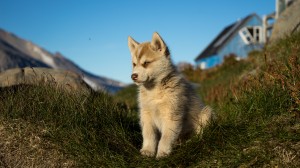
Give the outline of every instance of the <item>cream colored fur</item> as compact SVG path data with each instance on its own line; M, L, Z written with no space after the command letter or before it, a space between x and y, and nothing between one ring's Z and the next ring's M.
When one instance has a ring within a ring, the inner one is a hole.
M134 40L130 37L128 39L128 45L132 56L133 68L133 73L132 78L139 87L139 92L138 99L140 111L140 123L142 131L143 139L142 149L140 151L142 155L149 156L155 156L159 158L166 156L170 154L173 146L177 140L184 140L195 133L202 133L203 128L209 123L212 117L212 111L210 107L204 105L197 96L190 84L178 73L171 60L169 51L165 43L159 35L158 33L154 33L151 42L139 43Z

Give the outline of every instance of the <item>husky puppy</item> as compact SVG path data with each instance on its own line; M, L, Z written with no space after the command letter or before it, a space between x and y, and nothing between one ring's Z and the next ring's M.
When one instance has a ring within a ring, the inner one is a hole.
M189 137L195 133L201 133L203 129L210 121L212 117L212 111L210 107L204 105L197 96L192 87L177 71L171 60L168 48L163 40L158 33L154 32L151 42L139 43L129 36L128 39L128 45L131 53L133 70L131 77L134 82L139 88L139 93L138 98L140 114L140 122L143 139L142 149L140 151L142 155L160 158L169 155L175 142L179 140L183 140Z

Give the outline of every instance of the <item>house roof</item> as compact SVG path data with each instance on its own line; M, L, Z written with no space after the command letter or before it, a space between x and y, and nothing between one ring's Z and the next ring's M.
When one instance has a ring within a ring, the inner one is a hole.
M195 61L205 58L212 56L210 55L215 55L218 51L220 49L231 39L233 35L241 29L247 21L253 17L259 17L257 14L253 13L240 20L224 28L220 34L202 51L196 58Z

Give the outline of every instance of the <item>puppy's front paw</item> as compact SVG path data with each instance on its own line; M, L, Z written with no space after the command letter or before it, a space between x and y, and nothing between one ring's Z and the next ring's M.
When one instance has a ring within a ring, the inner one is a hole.
M152 157L155 155L155 152L147 149L141 149L140 152L143 156Z
M167 157L170 153L170 151L159 151L156 156L156 159L161 159L159 158Z

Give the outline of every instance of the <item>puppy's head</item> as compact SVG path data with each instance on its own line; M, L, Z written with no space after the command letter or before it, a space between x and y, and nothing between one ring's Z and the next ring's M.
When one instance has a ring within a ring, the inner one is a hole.
M154 80L160 76L163 72L167 70L170 65L170 56L169 51L166 45L163 40L156 31L153 35L152 40L151 42L139 43L129 36L128 39L128 45L131 53L133 70L131 77L134 82L138 85L141 85Z

